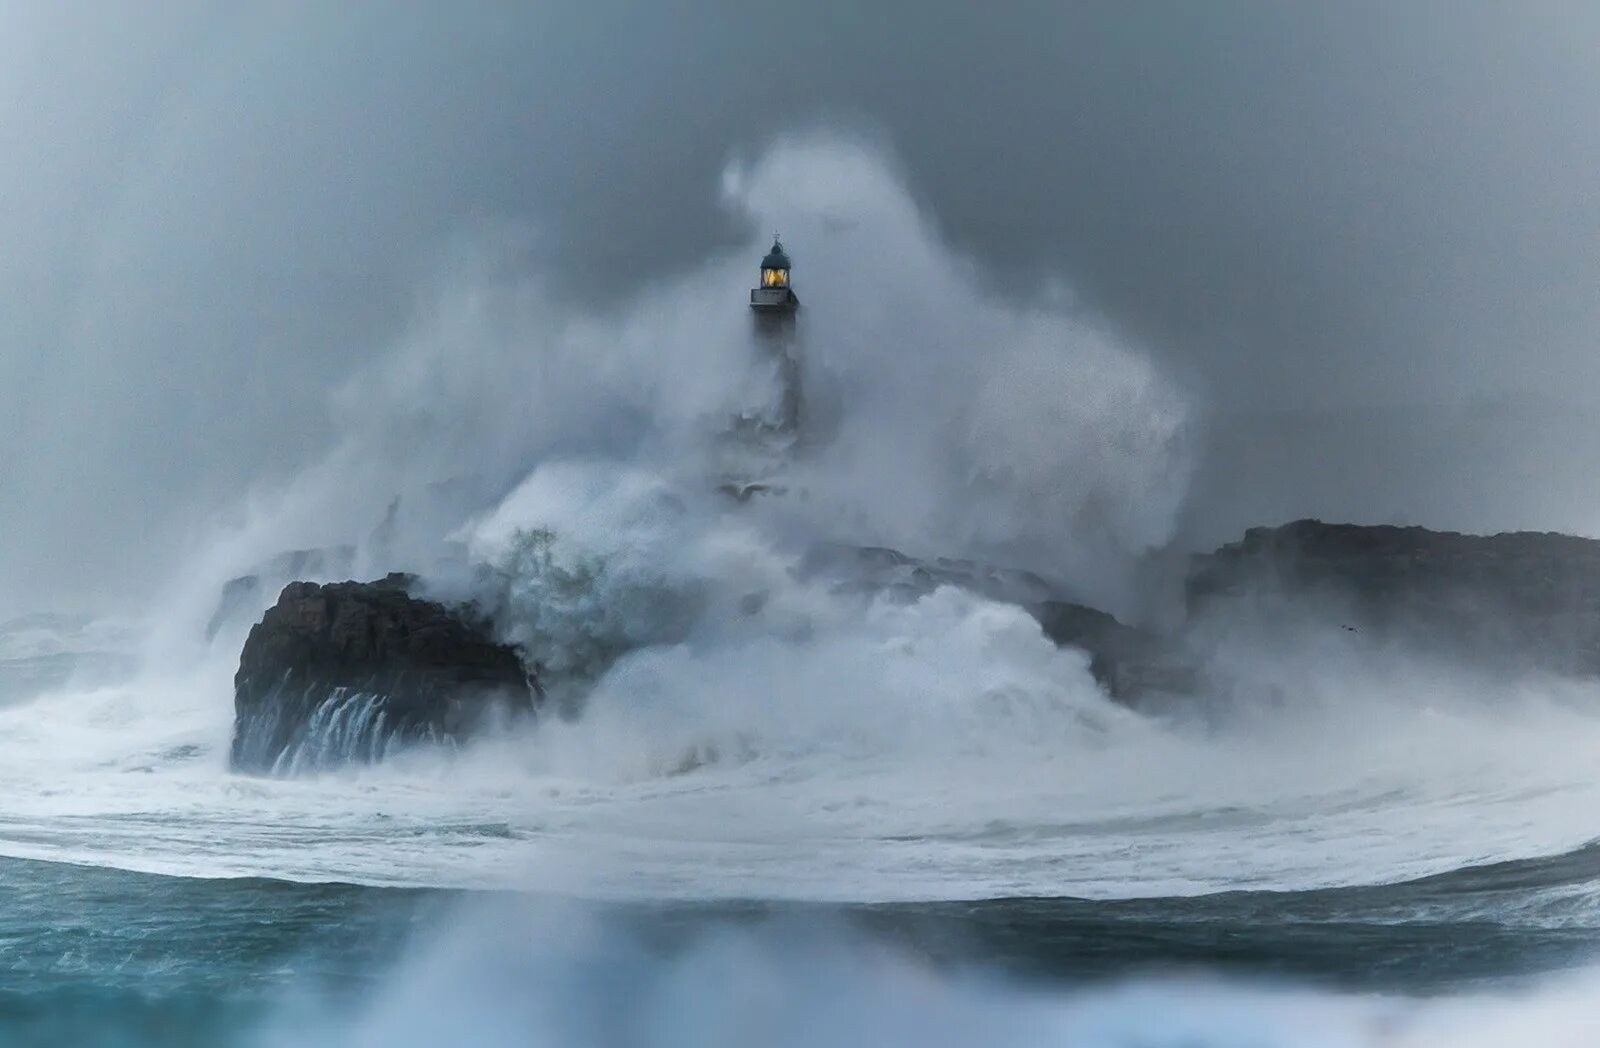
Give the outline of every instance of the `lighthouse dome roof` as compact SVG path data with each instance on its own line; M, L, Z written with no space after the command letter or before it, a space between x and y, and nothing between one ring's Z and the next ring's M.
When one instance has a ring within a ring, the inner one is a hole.
M791 268L791 261L778 239L775 238L772 247L760 264L762 269L782 269L786 270Z

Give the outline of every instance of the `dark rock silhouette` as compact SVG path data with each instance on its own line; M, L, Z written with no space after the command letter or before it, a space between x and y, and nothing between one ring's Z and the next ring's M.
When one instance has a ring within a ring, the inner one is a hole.
M1250 529L1240 541L1190 559L1184 583L1186 616L1162 632L1126 624L1097 609L1074 602L1034 574L948 559L920 560L886 548L821 546L806 559L802 570L831 577L842 587L915 599L940 585L957 585L1029 609L1055 643L1080 647L1090 655L1092 672L1112 697L1136 707L1196 693L1208 686L1206 649L1221 634L1248 635L1270 642L1303 643L1305 630L1327 629L1364 645L1390 645L1508 674L1535 672L1574 677L1600 676L1600 541L1555 533L1511 533L1477 536L1412 527L1354 525L1302 520L1278 527Z
M1600 541L1555 533L1518 532L1484 536L1432 531L1421 527L1368 526L1301 520L1276 528L1251 528L1240 541L1192 559L1185 592L1191 619L1221 614L1274 616L1286 605L1324 607L1342 628L1513 670L1535 670L1578 677L1600 674Z
M346 762L379 760L401 746L422 741L454 743L533 709L538 689L511 647L496 642L489 625L468 611L409 596L410 577L396 573L372 583L290 583L248 636L235 680L235 726L231 757L235 770L265 773L286 773Z
M1474 536L1409 527L1341 525L1308 520L1248 531L1241 541L1191 559L1186 579L1187 621L1162 633L1138 627L1066 598L1038 575L949 558L917 559L888 548L819 544L803 558L797 573L841 592L913 601L944 585L958 586L1027 609L1052 641L1086 650L1093 674L1117 701L1151 708L1207 689L1206 630L1246 630L1294 644L1293 629L1325 629L1361 645L1398 643L1516 672L1529 670L1573 676L1600 676L1600 541L1543 532ZM235 682L234 768L280 774L352 761L372 761L419 740L454 744L533 710L541 697L538 682L480 613L409 596L407 575L365 583L291 583L248 636ZM760 614L766 594L752 591L738 603L745 614Z
M1161 635L1123 623L1108 613L1066 599L1039 575L1023 570L994 567L970 560L951 558L917 559L890 548L823 544L813 547L802 561L801 576L833 579L835 588L868 594L886 594L913 601L944 585L958 586L997 601L1019 605L1038 619L1046 636L1058 645L1082 648L1091 656L1090 671L1112 697L1131 704L1159 693L1185 693L1196 688L1195 671L1171 654L1171 646Z
M1052 600L1028 606L1049 638L1059 646L1079 647L1091 655L1090 671L1112 698L1132 706L1158 695L1183 695L1194 691L1199 687L1200 672L1182 656L1180 649L1170 639L1148 630L1125 624L1105 612L1068 601Z
M243 616L255 617L266 603L272 591L290 582L319 577L337 578L350 572L355 558L355 548L350 545L321 549L307 549L286 551L275 556L251 573L233 578L224 584L216 606L206 626L206 639L212 639L226 626L251 621Z

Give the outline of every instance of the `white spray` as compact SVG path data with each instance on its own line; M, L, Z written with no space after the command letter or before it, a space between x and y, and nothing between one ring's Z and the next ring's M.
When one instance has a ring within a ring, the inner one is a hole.
M1017 893L1115 896L1365 882L1435 872L1471 861L1563 850L1587 838L1587 749L1600 729L1568 703L1458 715L1437 676L1349 675L1350 658L1273 669L1298 701L1214 735L1172 729L1111 704L1090 676L1084 654L1055 648L1022 610L949 589L910 603L837 591L793 572L801 551L818 538L889 544L917 554L963 554L1037 570L1100 605L1127 600L1128 565L1168 534L1186 473L1184 401L1149 362L1097 326L993 297L935 236L884 163L863 146L810 137L783 142L726 177L729 205L748 210L761 237L602 316L576 315L495 262L456 271L409 339L335 398L345 437L285 490L261 492L197 557L159 617L145 672L125 685L70 688L24 709L0 711L0 846L7 852L169 871L428 884L512 884L605 895L760 895L819 898L942 898ZM355 572L415 569L438 594L492 597L508 634L552 672L584 675L584 715L485 745L463 759L420 752L364 769L281 782L234 778L223 771L233 669L249 615L202 642L220 582L285 549L355 543ZM772 367L754 352L743 297L771 228L784 230L804 303L797 340L819 403L838 424L787 468L787 494L734 505L713 491L709 451L736 413L772 400ZM1514 799L1483 784L1520 781Z

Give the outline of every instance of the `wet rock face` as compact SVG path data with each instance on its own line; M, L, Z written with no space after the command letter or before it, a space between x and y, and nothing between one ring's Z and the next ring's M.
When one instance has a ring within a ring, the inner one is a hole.
M1600 677L1600 541L1553 533L1516 533L1476 536L1411 527L1350 525L1304 520L1278 527L1250 529L1241 540L1192 558L1184 581L1188 616L1160 631L1125 624L1103 612L1068 600L1035 575L952 560L920 560L886 549L839 546L818 547L806 558L805 573L835 580L838 587L914 600L940 585L957 585L1029 609L1054 643L1082 648L1091 656L1091 671L1114 699L1149 710L1228 684L1216 678L1208 658L1219 638L1296 646L1322 631L1447 660L1505 674L1531 672L1573 677Z
M1240 541L1192 559L1186 590L1191 617L1250 608L1270 610L1287 602L1317 601L1340 612L1348 626L1501 666L1580 676L1600 674L1600 541L1553 533L1511 533L1477 536L1412 527L1347 525L1304 520L1278 527L1250 529Z
M1124 624L1109 614L1086 606L1057 599L1030 605L1028 610L1038 619L1046 636L1057 645L1079 647L1091 656L1090 671L1114 700L1137 707L1153 697L1190 695L1200 687L1200 673L1172 640L1141 628Z
M1196 671L1168 648L1165 637L1122 623L1108 613L1061 598L1042 577L1024 570L1000 568L965 559L945 558L917 559L889 548L820 544L810 549L801 564L801 577L831 579L836 590L917 600L942 585L961 587L993 600L1023 607L1039 621L1045 635L1057 645L1079 647L1089 654L1091 672L1113 699L1135 706L1152 696L1189 693L1197 687Z
M453 743L533 710L538 689L512 648L495 641L488 626L465 611L408 595L409 577L392 575L371 583L290 583L248 635L235 679L235 726L230 762L236 771L284 774L345 763L375 761L404 746L425 741Z
M230 579L224 586L206 628L206 639L212 639L225 627L251 621L266 603L272 591L291 581L313 578L337 578L349 573L354 562L355 549L349 545L321 549L307 549L286 551L261 564L255 572Z

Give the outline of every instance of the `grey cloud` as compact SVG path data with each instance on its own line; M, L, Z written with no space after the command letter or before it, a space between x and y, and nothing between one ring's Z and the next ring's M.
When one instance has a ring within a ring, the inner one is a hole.
M716 195L723 163L792 128L835 124L882 138L901 160L909 185L952 244L977 260L997 293L1031 297L1064 279L1079 301L1149 347L1210 406L1214 455L1193 498L1190 538L1209 539L1261 515L1396 516L1447 526L1581 525L1600 504L1573 493L1600 461L1600 442L1584 434L1600 376L1591 342L1600 310L1600 123L1599 15L1585 6L1418 2L1406 4L1139 3L481 4L4 5L0 83L0 362L0 609L86 600L160 577L201 522L258 482L284 476L331 437L326 390L404 330L431 271L454 238L483 230L519 230L525 266L549 273L572 302L603 309L745 237ZM1479 397L1523 397L1485 415Z

